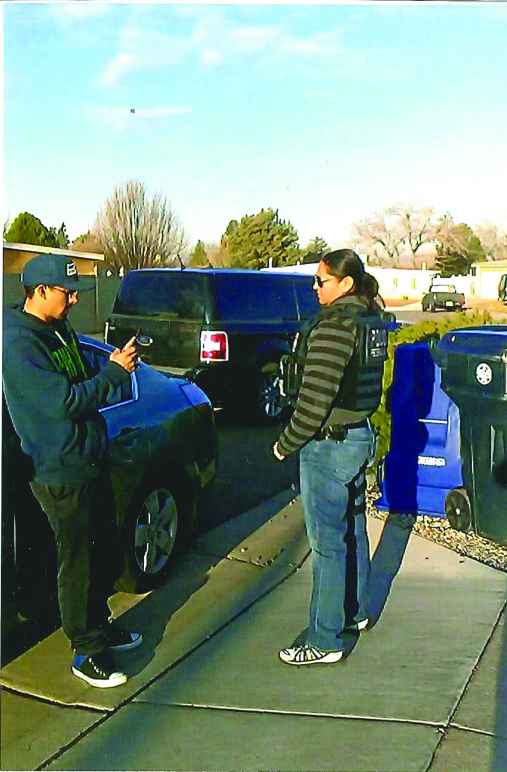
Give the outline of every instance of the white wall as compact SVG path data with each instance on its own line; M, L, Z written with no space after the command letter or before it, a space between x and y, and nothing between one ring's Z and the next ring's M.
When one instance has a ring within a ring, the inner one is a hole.
M386 268L366 265L366 270L376 278L379 284L379 293L385 298L401 298L406 297L415 301L420 299L430 286L435 270ZM262 269L270 271L289 271L311 275L315 274L319 263L312 263L273 269ZM455 284L457 290L467 295L470 291L470 277L459 276L437 280L443 283Z
M366 270L378 280L380 294L385 298L407 298L415 301L421 299L423 294L428 290L436 271L425 269L404 269L388 268L366 265ZM497 263L478 263L473 266L476 272L476 276L457 276L446 278L436 278L434 283L453 284L458 292L462 292L466 298L497 299L498 295L498 285L502 274L507 272L507 261L497 261ZM263 270L270 271L293 272L314 275L319 263L312 263Z
M471 267L475 270L475 276L471 278L471 292L473 296L486 299L498 299L498 285L502 274L507 273L507 261L503 260L492 263L490 262L478 262Z

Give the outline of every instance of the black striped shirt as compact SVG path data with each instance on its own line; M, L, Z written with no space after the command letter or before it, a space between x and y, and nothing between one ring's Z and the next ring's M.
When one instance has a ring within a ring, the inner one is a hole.
M297 400L296 407L289 423L280 436L277 443L280 453L288 455L299 449L311 439L321 428L328 417L340 387L344 372L354 351L357 329L357 324L353 318L345 316L332 316L319 322L309 335L301 388Z

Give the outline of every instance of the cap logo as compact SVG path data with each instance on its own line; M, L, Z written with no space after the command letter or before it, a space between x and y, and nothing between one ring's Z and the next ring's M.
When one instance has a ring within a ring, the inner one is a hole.
M77 275L77 270L75 265L74 262L68 262L66 265L66 273L68 277L75 276Z

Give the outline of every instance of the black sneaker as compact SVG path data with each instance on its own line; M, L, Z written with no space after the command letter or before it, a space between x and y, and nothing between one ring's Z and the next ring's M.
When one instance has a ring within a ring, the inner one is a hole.
M100 688L111 688L123 684L127 681L127 677L125 673L115 671L110 658L107 653L102 652L98 654L89 656L76 654L74 657L71 670L76 677L80 678L92 686Z
M125 631L110 627L107 632L109 641L108 649L112 651L125 651L134 649L141 645L143 641L142 633Z

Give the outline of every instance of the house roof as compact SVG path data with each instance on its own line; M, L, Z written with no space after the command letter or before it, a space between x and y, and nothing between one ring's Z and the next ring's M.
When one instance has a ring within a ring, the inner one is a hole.
M3 248L23 252L32 252L38 254L44 254L48 253L60 254L76 258L93 260L94 261L100 262L104 261L104 255L101 253L92 253L66 249L19 243L8 242L4 241L3 244Z

